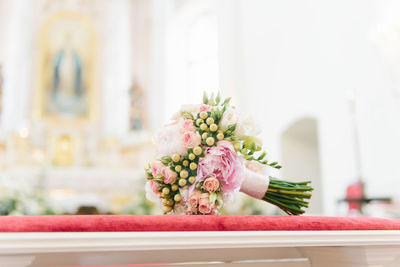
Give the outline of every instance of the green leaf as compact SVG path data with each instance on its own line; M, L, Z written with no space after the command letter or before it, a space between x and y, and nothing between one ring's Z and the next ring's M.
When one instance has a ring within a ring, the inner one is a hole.
M232 124L227 127L227 132L233 133L236 129L237 125L237 123L233 124Z
M187 112L182 112L182 116L185 120L186 119L194 120L194 117L191 113Z
M264 159L264 157L268 154L264 151L257 159L259 161L263 159Z
M172 158L168 156L165 156L161 158L161 163L166 166L170 163L172 162Z
M278 164L278 162L273 162L268 165L272 167Z
M207 96L207 94L204 90L203 97L203 104L208 104L209 100Z
M226 99L225 99L223 103L224 107L225 106L229 105L229 103L231 99L231 97L230 97Z
M219 91L215 100L215 104L218 105L220 102L221 100L220 93Z

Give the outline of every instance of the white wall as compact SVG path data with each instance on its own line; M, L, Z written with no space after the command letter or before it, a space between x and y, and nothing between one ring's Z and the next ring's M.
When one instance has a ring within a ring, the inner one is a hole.
M236 50L235 55L239 70L231 70L231 82L238 84L241 106L261 121L264 131L263 138L271 159L280 159L280 135L287 126L298 118L305 116L313 117L318 120L324 196L324 211L328 214L335 214L336 200L344 196L345 187L356 179L357 173L355 167L352 130L346 94L350 90L357 90L357 114L361 137L362 173L367 183L367 191L374 195L391 195L395 198L400 180L400 166L396 164L400 143L398 139L400 128L399 100L393 96L392 82L378 55L376 47L370 39L371 32L376 21L376 11L383 2L370 0L344 1L320 1L316 0L296 1L241 0L231 2L235 11L233 21L238 26L228 39L221 34L220 47L231 47L232 40L238 40L240 44L234 44ZM222 17L227 17L232 10L223 9L221 4L220 13ZM229 81L223 80L222 89Z

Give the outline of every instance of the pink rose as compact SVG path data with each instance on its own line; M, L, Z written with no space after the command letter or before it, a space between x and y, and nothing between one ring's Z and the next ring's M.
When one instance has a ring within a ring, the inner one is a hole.
M206 199L207 201L209 198L209 193L202 193L200 196L200 200Z
M199 109L199 113L203 111L207 112L211 111L211 107L210 105L202 104Z
M210 203L202 203L201 205L200 203L198 210L199 208L199 212L203 214L207 214L211 212L211 207Z
M218 190L220 184L218 180L214 177L210 177L210 178L205 179L203 186L206 190L210 192L214 192Z
M182 130L183 132L187 132L189 131L193 132L197 129L196 128L193 123L193 120L187 119L189 120L185 120L182 125Z
M186 214L191 215L197 214L197 207L195 206L189 206L187 209Z
M194 191L190 197L189 202L189 203L192 207L196 207L197 206L199 202L200 194L201 194L200 191Z
M185 132L183 136L183 143L184 147L189 148L193 148L200 145L201 143L201 137L199 133L198 132L194 132L188 131L190 132Z
M163 167L161 173L164 177L164 182L168 184L173 184L175 181L177 177L177 173L173 171L168 167Z
M199 160L198 168L198 172L197 176L200 180L210 176L214 177L219 180L221 186L224 193L229 193L239 189L245 177L244 172L244 167L239 158L231 142L227 141L219 141L216 147L211 147L207 149L205 157Z
M152 171L152 175L155 176L158 174L161 174L161 171L164 166L160 161L156 161L152 163L151 167Z

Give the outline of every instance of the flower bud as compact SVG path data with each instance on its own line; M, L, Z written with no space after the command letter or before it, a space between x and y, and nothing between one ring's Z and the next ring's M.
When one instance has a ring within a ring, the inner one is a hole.
M207 124L204 123L200 125L200 128L202 131L206 131L208 128Z
M165 186L162 190L162 194L167 195L170 193L170 189L166 187Z
M197 119L196 121L196 125L199 126L203 123L204 123L204 120L202 119Z
M180 155L178 154L173 154L172 159L174 162L179 162L180 160Z
M196 170L197 168L197 164L195 162L191 162L193 163L190 163L190 168L189 166L190 170Z
M182 170L180 173L180 177L183 178L187 178L189 174L187 170Z
M167 206L168 206L172 207L175 203L174 202L172 199L167 200L167 204L166 202Z
M201 139L207 139L208 137L208 133L206 132L204 133L203 133L201 137L203 138Z
M175 165L175 170L176 172L180 172L182 170L182 166L178 165L176 167Z
M184 179L180 179L179 182L179 186L183 187L184 186L186 185L186 180Z
M179 187L178 186L177 184L173 184L171 187L172 191L177 191Z
M200 118L202 119L206 119L208 116L207 112L203 111L201 112L200 113Z
M202 154L202 150L201 147L198 146L193 149L194 154L198 156Z
M196 158L195 154L191 153L190 153L188 157L189 157L190 160L194 160Z
M213 137L208 137L206 140L207 145L211 146L214 145L215 141Z
M192 184L195 182L196 178L197 177L192 176L188 179L191 185Z
M211 124L210 126L210 130L214 132L218 130L218 126L215 124Z
M214 123L214 119L212 117L208 117L210 118L207 118L206 122L209 126L210 125Z
M163 209L164 213L168 213L172 211L172 207L170 206L164 206L164 211Z
M174 197L174 201L176 202L180 202L181 200L182 199L180 194L176 194Z
M185 160L182 162L183 166L187 167L189 165L189 161L187 160Z
M224 134L222 133L218 133L217 136L218 141L219 140L223 140L224 138Z

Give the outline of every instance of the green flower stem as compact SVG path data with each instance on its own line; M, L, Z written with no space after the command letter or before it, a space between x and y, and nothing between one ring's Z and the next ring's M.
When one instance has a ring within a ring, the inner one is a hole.
M270 178L270 183L266 193L263 200L277 206L285 212L290 215L299 215L305 212L303 209L308 207L308 203L306 200L310 199L312 195L313 188L308 185L311 181L299 182L292 182L281 180L271 177Z

